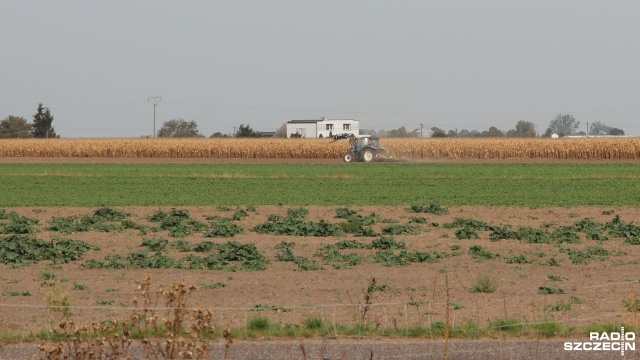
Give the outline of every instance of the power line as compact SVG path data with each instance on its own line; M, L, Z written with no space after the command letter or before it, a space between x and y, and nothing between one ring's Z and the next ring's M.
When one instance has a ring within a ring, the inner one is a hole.
M554 115L560 113L583 114L614 113L627 113L640 112L640 109L611 109L603 110L545 111L523 112L470 112L466 113L448 112L412 112L390 111L366 111L346 110L324 109L311 109L280 107L241 105L217 104L182 101L162 101L168 104L209 107L236 109L293 112L326 113L358 114L363 115L429 116L513 116L536 115ZM111 106L141 104L145 101L127 101L125 102L115 102L72 105L49 105L49 109L69 109ZM29 110L33 109L32 107L26 108L12 108L0 109L0 111L8 111ZM147 102L151 101L155 96L149 98Z
M99 103L75 105L46 106L52 110L57 109L65 109L84 108L99 107L112 106L125 105L142 104L147 102L141 101L130 101L126 102ZM20 108L10 108L0 109L0 111L5 112L17 111L34 110L34 107L24 107Z
M484 112L462 113L430 112L389 112L336 110L326 109L322 110L279 107L263 107L257 106L235 105L217 104L190 102L173 101L165 101L168 103L179 105L199 106L208 107L237 109L275 111L298 112L325 113L359 114L370 115L389 115L412 116L512 116L535 115L554 115L560 113L582 114L595 113L613 113L640 112L640 109L623 109L601 110L560 111L521 112Z

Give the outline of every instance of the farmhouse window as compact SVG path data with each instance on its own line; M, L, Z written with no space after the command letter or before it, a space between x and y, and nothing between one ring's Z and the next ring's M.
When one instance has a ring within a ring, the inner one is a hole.
M326 130L328 131L332 131L334 129L333 124L326 124Z
M343 124L343 130L349 131L350 129L351 131L351 127L350 124Z

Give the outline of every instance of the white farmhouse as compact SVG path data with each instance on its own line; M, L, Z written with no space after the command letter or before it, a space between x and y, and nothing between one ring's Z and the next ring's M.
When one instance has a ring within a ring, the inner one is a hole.
M359 121L351 119L329 119L323 116L321 119L315 120L291 120L286 123L287 137L291 137L292 134L298 134L305 138L326 138L332 135L347 133L358 135L359 133Z

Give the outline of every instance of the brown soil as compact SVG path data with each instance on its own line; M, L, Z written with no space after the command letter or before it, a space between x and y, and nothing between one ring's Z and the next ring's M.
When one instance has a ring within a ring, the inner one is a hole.
M625 245L620 238L602 242L602 246L613 254L602 261L593 258L587 265L574 265L560 248L583 248L598 245L597 241L584 239L577 245L528 244L513 240L490 241L487 231L474 240L457 240L454 229L446 229L441 226L459 216L481 219L495 225L528 226L539 227L544 224L569 225L585 217L601 222L610 221L615 214L630 222L639 218L639 209L587 207L530 209L526 208L465 206L450 208L447 215L411 214L401 207L367 206L353 209L364 215L374 212L384 218L406 224L411 216L426 216L429 223L438 222L439 228L421 223L419 235L396 235L395 240L406 242L408 250L451 253L451 245L460 245L461 255L441 259L437 262L386 267L379 264L367 263L339 270L327 263L319 271L299 271L294 263L276 261L274 246L283 240L295 242L294 254L323 262L313 254L323 245L347 238L368 242L374 238L299 237L259 235L249 229L265 221L268 214L286 214L287 207L263 206L238 223L246 232L233 238L241 243L254 243L271 260L266 271L230 271L158 269L87 269L80 266L84 261L62 264L43 262L23 268L0 264L0 292L28 291L32 296L0 296L0 328L12 333L43 329L61 317L60 313L46 307L45 297L67 293L76 324L109 318L124 318L132 312L131 298L138 295L135 283L151 273L153 288L176 281L198 286L220 282L227 285L222 288L195 291L189 302L191 306L212 309L220 325L243 326L256 312L246 310L259 304L273 306L274 310L260 312L275 322L300 324L306 316L322 316L330 323L357 324L358 312L365 309L364 292L371 278L388 286L387 290L374 293L366 319L372 326L391 327L426 325L434 321L445 321L447 297L445 281L449 283L449 301L457 307L449 314L457 325L469 320L485 325L490 321L513 316L526 323L554 319L582 328L591 322L637 322L622 305L622 300L640 295L637 260L640 253L640 246ZM142 239L160 236L173 240L166 232L142 236L136 231L104 233L94 231L67 235L44 230L52 216L89 215L95 208L7 208L7 210L40 219L38 237L47 240L61 237L81 240L100 246L101 250L85 254L85 259L101 259L110 254L127 254L139 250ZM480 274L488 275L498 286L497 292L486 294L469 292ZM311 220L344 221L334 218L336 207L308 206ZM204 221L204 215L230 216L232 212L222 211L215 207L185 207L195 219ZM145 218L159 207L121 207L137 223L150 224ZM481 245L491 252L500 254L499 259L483 260L474 259L466 252L471 245ZM48 272L66 280L52 287L43 285L39 273ZM546 306L561 303L571 303L571 297L580 298L580 304L571 304L571 311L553 311ZM522 254L536 261L531 264L510 264L504 259ZM201 232L183 239L192 243L208 240L226 242L223 238L204 238ZM538 295L540 285L563 289L564 294ZM558 260L559 266L541 265L551 258ZM87 290L74 290L74 284L86 285ZM547 274L563 277L561 281L552 281ZM389 223L378 223L372 227L377 231ZM175 259L185 254L169 251ZM352 252L372 254L372 250L358 250ZM603 215L603 210L613 210L614 214Z

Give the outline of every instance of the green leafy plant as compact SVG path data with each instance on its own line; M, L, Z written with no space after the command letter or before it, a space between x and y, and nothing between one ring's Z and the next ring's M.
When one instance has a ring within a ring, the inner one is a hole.
M96 305L103 305L103 306L107 305L111 305L116 302L114 301L116 300L110 300L100 299L96 301Z
M276 259L279 261L295 261L295 256L293 252L293 248L295 247L295 242L290 242L282 241L275 246L276 251Z
M455 228L466 228L472 230L480 231L484 231L492 229L492 226L489 225L484 221L471 218L461 217L456 217L452 222L443 224L443 227L448 229Z
M305 257L301 256L296 256L293 262L297 265L299 270L305 271L309 271L320 270L323 268L317 264L315 260L311 260Z
M564 292L562 289L553 287L545 286L542 286L538 287L538 294L563 294Z
M336 225L322 220L318 222L314 222L306 220L308 210L304 208L294 208L287 211L288 215L284 217L277 215L269 215L267 221L254 227L253 231L260 234L292 235L295 236L316 236L320 237L337 236L344 234Z
M232 216L232 218L231 219L235 221L240 220L248 216L248 215L247 211L241 208L237 208Z
M236 241L229 241L221 244L214 244L208 252L208 256L202 257L192 255L188 255L182 260L186 262L185 267L191 269L202 268L214 270L228 270L232 271L239 270L264 270L269 262L263 253L256 248L255 244L250 243L246 244L242 244Z
M547 278L552 281L562 281L567 279L564 277L552 274L547 274Z
M511 264L515 263L520 264L527 264L532 263L535 261L522 254L521 255L506 257L506 262Z
M371 249L383 250L406 249L406 244L402 241L397 241L391 236L383 236L379 238L374 240L370 244L365 247Z
M640 237L635 237L636 236L632 237L628 237L624 240L624 244L633 245L640 245Z
M471 228L466 227L464 228L458 229L455 231L455 235L457 239L477 239L478 235L476 231L475 231Z
M108 207L104 207L94 210L93 215L104 220L115 221L121 221L130 216L130 214L124 212L119 210Z
M207 230L208 226L206 224L191 218L188 211L174 208L171 211L167 212L159 210L152 215L148 217L148 220L154 222L159 222L160 229L168 231L170 236L175 237L182 237L193 234L193 233Z
M492 293L497 290L498 286L495 280L488 275L479 275L476 279L475 283L469 290L470 292L475 293Z
M622 300L622 306L628 310L630 312L640 312L640 299L633 297L629 297Z
M234 224L226 220L211 223L211 227L208 232L203 235L206 237L232 237L245 231L241 226Z
M355 235L356 236L375 236L379 235L369 226L365 225L370 223L367 219L361 216L354 216L347 218L347 221L339 223L338 226L343 232Z
M495 253L492 253L486 250L486 249L479 245L474 245L469 248L468 252L471 257L478 259L493 259L498 257L499 255Z
M321 258L325 264L332 264L334 268L339 269L346 269L361 264L363 261L363 257L357 254L351 253L342 253L344 248L337 245L328 244L320 248L314 255Z
M87 290L88 288L88 286L83 284L77 283L75 283L73 287L73 290Z
M200 289L205 290L210 289L214 289L223 288L227 286L227 283L217 282L216 283L206 284L201 285L200 288Z
M551 233L551 237L553 238L555 243L562 244L574 244L580 242L580 238L576 231L575 227L567 226L562 226L557 228Z
M572 304L566 302L562 300L559 301L553 304L549 304L545 306L545 310L548 311L570 311L572 308Z
M610 255L609 251L604 249L600 246L595 246L591 247L587 247L584 252L579 250L573 249L561 249L562 252L568 253L569 257L573 264L587 264L590 260L595 259L603 261Z
M0 224L0 234L30 234L36 232L34 226L40 223L38 219L21 216L14 212L12 212L5 216L10 220L8 223Z
M393 224L389 225L387 225L383 227L382 226L381 232L382 230L382 234L388 235L411 234L417 234L419 233L419 229L417 227L409 225Z
M426 206L418 205L411 205L407 210L411 212L418 213L429 213L439 215L446 214L448 211L448 209L437 204L431 204Z
M66 263L81 259L84 253L90 250L99 250L100 248L80 240L60 239L54 238L50 241L46 241L31 236L21 235L11 235L7 237L0 237L0 262L7 264L17 264L24 265L45 260L49 260L55 263Z
M28 291L3 291L2 294L4 296L31 296L30 292Z
M277 251L276 258L279 261L292 262L298 265L298 269L303 271L314 270L320 270L321 268L316 262L305 257L299 256L294 256L293 249L296 243L290 242L282 241L274 247Z
M165 250L168 243L168 241L166 238L158 237L160 238L143 239L141 246L147 248L152 251L161 251Z

